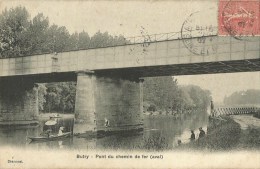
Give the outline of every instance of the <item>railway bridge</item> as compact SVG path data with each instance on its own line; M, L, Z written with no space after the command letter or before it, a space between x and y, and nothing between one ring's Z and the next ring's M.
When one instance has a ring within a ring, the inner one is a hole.
M63 52L11 58L0 59L0 121L4 122L27 121L37 120L38 116L38 92L37 83L77 81L75 113L76 119L81 119L81 126L76 132L96 131L105 130L129 130L142 128L143 122L142 114L143 104L143 91L142 87L143 83L142 77L155 76L167 76L205 74L223 73L240 72L251 72L260 70L260 37L252 37L245 40L227 36L226 37L214 35L198 37L188 37L180 36L180 33L165 34L149 36L149 41L146 37L136 38L132 41L128 41L123 45L108 46L93 49Z

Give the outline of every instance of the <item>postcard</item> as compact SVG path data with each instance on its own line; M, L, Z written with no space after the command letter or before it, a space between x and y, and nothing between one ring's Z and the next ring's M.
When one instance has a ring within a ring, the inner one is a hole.
M49 1L17 0L0 0L0 169L31 168L144 168L260 168L260 11L260 0L183 0L161 0L126 1L60 0Z

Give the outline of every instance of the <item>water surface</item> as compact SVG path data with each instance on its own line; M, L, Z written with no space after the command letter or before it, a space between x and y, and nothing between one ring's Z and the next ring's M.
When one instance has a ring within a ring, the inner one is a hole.
M29 136L39 136L43 130L46 130L46 126L44 125L47 120L41 120L38 126L34 127L26 127L22 126L12 127L0 127L0 146L13 146L25 148L28 147L36 149L74 149L78 150L87 149L119 149L136 150L140 149L151 150L166 150L178 146L178 140L181 140L182 144L188 143L191 134L190 131L194 130L197 139L199 133L198 128L202 127L206 132L208 119L206 111L199 111L192 114L184 114L177 118L171 115L144 115L144 130L141 132L130 133L123 132L119 134L107 136L102 138L94 138L90 139L73 137L64 139L59 141L35 142L30 142ZM60 126L64 126L66 131L72 130L73 126L73 119L69 118L61 119L57 119L57 124L51 128L54 134L58 132Z

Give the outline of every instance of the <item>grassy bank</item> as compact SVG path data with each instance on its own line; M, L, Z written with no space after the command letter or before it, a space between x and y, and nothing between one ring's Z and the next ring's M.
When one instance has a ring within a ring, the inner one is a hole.
M184 145L180 145L180 146L176 148L182 150L192 149L203 150L214 151L218 151L235 149L240 142L241 133L241 129L239 125L232 118L227 116L228 117L223 117L222 116L223 120L217 119L210 119L209 122L207 135L203 138L197 140Z
M241 149L245 150L243 149L252 150L260 150L260 128L254 128L250 127L247 129L242 131L242 132L237 149Z

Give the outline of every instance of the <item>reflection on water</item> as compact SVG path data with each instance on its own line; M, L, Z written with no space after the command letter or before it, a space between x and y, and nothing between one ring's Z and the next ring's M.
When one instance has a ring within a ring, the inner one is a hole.
M178 140L181 140L182 144L188 143L191 134L190 130L194 130L197 139L199 133L198 128L201 127L206 131L207 120L208 120L206 112L201 111L193 114L184 114L178 119L170 115L144 116L144 131L136 133L122 133L101 138L92 138L92 139L72 137L63 139L62 140L42 142L31 142L28 137L33 136L40 136L46 128L45 124L46 120L40 121L39 125L35 127L10 127L0 128L0 146L9 145L21 147L28 147L38 149L44 149L48 148L55 149L144 149L151 150L149 149L157 150L170 149L176 147L178 144ZM64 132L73 131L73 118L68 118L64 119L60 118L57 121L57 125L51 127L52 134L57 134L60 126L65 127Z

